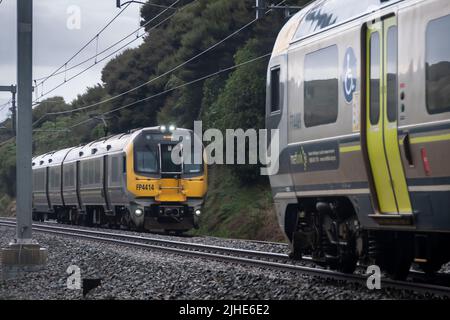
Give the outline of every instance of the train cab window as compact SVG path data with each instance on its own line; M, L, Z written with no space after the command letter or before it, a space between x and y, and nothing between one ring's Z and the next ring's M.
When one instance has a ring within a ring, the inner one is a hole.
M397 61L398 57L397 54L398 50L397 31L397 26L390 26L387 32L387 50L386 48L387 56L387 115L389 122L393 122L397 121L398 97L398 93L397 66L398 62Z
M276 112L280 110L280 68L278 67L276 68L271 70L271 77L270 81L271 91L271 112Z
M450 112L450 43L448 40L448 35L450 28L450 14L432 21L428 24L426 32L426 95L427 109L430 114L436 114L446 112Z
M338 63L338 47L334 45L309 54L305 56L304 85L304 121L306 127L310 127L332 123L336 122L338 114L338 105L339 99L338 80L339 76Z
M183 168L183 173L186 175L197 175L202 173L203 171L203 164L202 151L196 154L195 153L194 147L192 145L192 149L190 155L190 163L185 163L187 162L185 158L187 155L187 153L183 153L183 159L184 163ZM195 159L200 159L200 163L195 163Z
M151 174L158 173L158 168L157 151L153 148L149 146L138 149L135 152L135 168L136 172L147 174Z
M369 113L371 125L375 125L378 124L380 115L380 51L380 36L378 32L374 32L371 36L370 43L370 115Z
M176 145L168 144L162 144L160 145L161 155L161 173L169 173L171 174L182 173L182 164L177 164L173 161L172 156L172 152L177 152Z

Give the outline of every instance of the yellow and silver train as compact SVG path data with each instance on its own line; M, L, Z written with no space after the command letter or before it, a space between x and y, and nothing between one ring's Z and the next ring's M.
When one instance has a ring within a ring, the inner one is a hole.
M405 278L413 261L429 272L436 272L450 257L450 0L319 0L310 4L290 19L281 31L274 47L268 70L266 119L267 129L280 129L280 171L270 179L280 225L292 245L292 256L313 255L313 260L347 272L353 272L358 260L377 264L397 278Z
M139 230L162 230L180 233L198 226L204 198L207 191L207 167L203 159L203 151L194 149L194 140L202 146L201 141L191 130L162 126L136 130L98 140L84 145L48 153L34 157L32 161L33 175L33 216L35 220L55 219L59 222L95 226L124 227ZM181 164L176 164L172 159L172 154L177 147L181 158ZM195 158L200 159L201 164L192 164L196 153L201 153ZM191 161L185 161L185 155L192 157Z

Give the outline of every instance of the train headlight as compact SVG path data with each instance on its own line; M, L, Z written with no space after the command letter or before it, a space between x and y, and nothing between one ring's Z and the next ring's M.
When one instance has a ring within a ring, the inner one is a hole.
M134 213L135 213L136 216L139 217L143 215L144 211L142 209L138 208L137 208Z
M202 210L199 209L195 210L195 214L196 216L200 216L201 215L201 211Z
M174 125L170 125L169 127L169 131L172 132L176 130L176 126Z
M167 129L165 125L161 125L163 126L160 126L160 131L164 133L164 131L165 133Z

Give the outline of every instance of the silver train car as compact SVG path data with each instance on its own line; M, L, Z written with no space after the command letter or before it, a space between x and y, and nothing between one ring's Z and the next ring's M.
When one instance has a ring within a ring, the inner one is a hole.
M175 135L183 140L182 149L186 140L191 142L187 145L192 145L192 152L186 153L183 148L182 157L185 153L193 157L195 153L193 139L201 145L201 141L191 130L171 128L161 126L131 131L98 140L84 145L51 152L34 157L32 161L33 177L33 219L38 220L55 219L59 222L92 226L124 227L140 230L159 230L183 232L197 226L207 188L207 164L174 164L170 154L180 141L175 139Z
M280 129L280 170L270 180L280 226L291 244L293 259L309 254L317 262L345 272L353 272L358 261L378 265L397 279L405 278L413 262L427 272L434 273L450 258L450 0L318 0L308 5L289 20L280 32L273 50L267 73L266 124L268 129Z

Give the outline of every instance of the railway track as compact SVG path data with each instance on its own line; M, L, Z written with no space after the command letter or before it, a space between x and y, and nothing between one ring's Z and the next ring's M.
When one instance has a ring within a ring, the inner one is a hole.
M286 254L268 252L233 248L156 238L93 230L89 230L48 224L33 223L33 229L34 231L89 240L98 241L142 249L163 251L168 253L188 255L196 257L240 264L249 265L256 267L275 269L281 271L292 272L326 279L356 283L366 287L367 277L361 274L345 274L326 269L314 267L295 265ZM409 281L398 281L385 278L381 278L381 288L385 289L389 288L434 295L446 297L450 297L450 287L436 284L420 283ZM16 227L14 219L0 219L0 226L11 227ZM421 278L418 271L415 278Z

